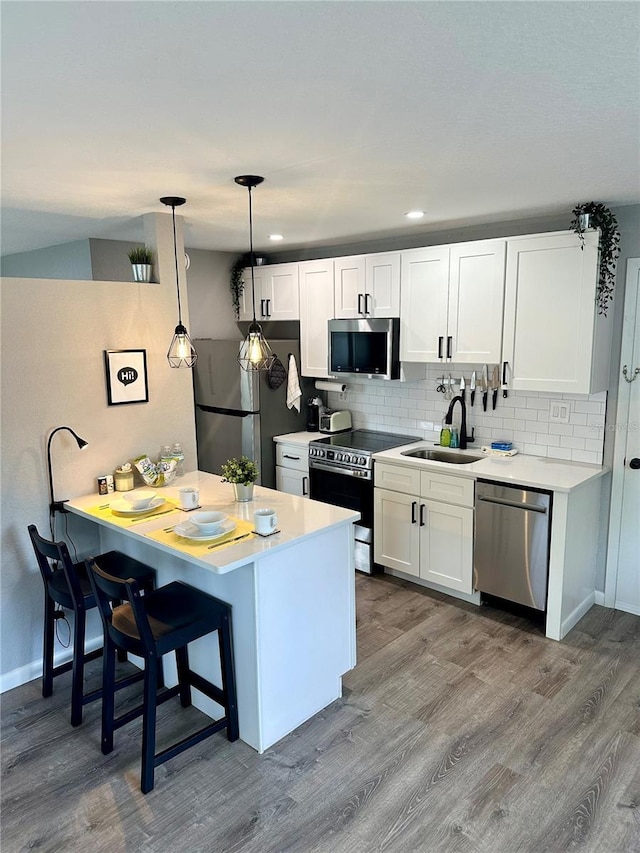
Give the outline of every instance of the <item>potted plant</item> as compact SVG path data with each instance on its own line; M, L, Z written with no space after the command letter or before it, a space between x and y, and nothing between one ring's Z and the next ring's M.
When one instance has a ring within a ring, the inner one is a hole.
M239 319L240 307L240 298L244 289L244 281L242 273L247 264L247 259L246 255L241 255L236 261L231 268L230 285L230 290L236 319Z
M222 482L228 482L232 484L234 488L234 496L236 501L242 502L252 500L254 484L259 475L258 469L256 463L244 455L238 458L230 458L223 464L221 469L222 477Z
M572 211L574 218L570 224L570 228L576 232L584 247L584 233L587 228L596 228L600 230L599 247L600 252L599 277L596 295L596 303L598 307L598 312L606 316L609 302L612 298L615 281L616 264L620 251L620 235L616 218L604 204L595 202L578 204Z
M145 245L134 247L128 251L128 257L132 266L133 276L135 282L149 282L151 278L153 255L152 250Z

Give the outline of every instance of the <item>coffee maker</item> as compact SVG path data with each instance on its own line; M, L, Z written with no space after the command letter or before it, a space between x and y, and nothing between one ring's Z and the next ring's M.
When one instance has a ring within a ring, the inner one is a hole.
M320 419L320 414L325 408L321 397L317 396L309 399L307 403L307 431L311 432L315 432L319 431Z

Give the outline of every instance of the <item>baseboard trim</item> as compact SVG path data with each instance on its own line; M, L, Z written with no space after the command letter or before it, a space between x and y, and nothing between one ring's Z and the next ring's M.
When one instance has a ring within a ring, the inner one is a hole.
M563 639L566 635L590 609L595 603L595 591L589 594L572 612L561 624L561 635L559 639Z
M42 677L42 671L43 667L42 658L22 666L0 676L0 695L12 689ZM72 660L72 649L64 649L54 656L54 665L57 666ZM102 637L98 637L87 643L85 651L90 652L102 646Z
M616 600L614 605L615 609L629 613L635 615L640 616L640 607L634 604L629 604Z
M605 601L605 593L597 590L595 592L595 597L594 604L602 606L606 606Z

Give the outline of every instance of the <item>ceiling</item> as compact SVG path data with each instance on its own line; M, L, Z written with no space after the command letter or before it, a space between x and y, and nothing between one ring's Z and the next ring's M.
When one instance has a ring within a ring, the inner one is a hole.
M31 2L2 0L2 254L9 254L85 238L141 239L141 214L165 209L157 200L164 195L184 195L185 243L191 248L245 251L248 240L248 193L232 180L241 173L263 174L267 180L253 192L255 248L268 252L270 232L285 235L278 251L304 246L336 244L463 225L567 212L579 201L597 200L612 206L640 203L640 5L636 2L359 2L355 0L295 2L155 2ZM411 223L403 214L417 208L426 211L424 219Z

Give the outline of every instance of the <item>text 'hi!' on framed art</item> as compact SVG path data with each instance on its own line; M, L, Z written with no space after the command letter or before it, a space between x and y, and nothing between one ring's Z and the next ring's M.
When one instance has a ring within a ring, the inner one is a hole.
M104 350L106 374L108 405L117 405L148 402L149 398L148 390L146 349L130 349L128 350Z

